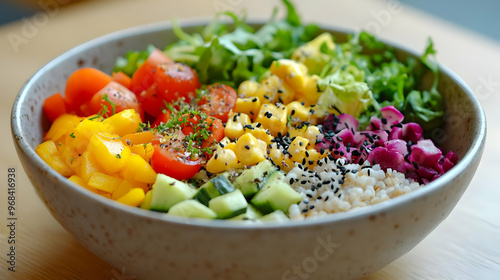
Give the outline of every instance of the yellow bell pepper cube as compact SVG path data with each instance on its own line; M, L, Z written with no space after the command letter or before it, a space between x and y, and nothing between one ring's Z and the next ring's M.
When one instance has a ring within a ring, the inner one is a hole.
M140 156L136 154L131 154L128 161L127 165L123 169L123 176L125 180L133 180L145 183L154 183L156 179L156 173L148 162L146 161Z
M81 159L82 157L81 164L81 168L80 175L84 182L88 182L91 176L94 172L103 172L103 170L95 158L93 154L88 151L86 151L82 154Z
M130 148L124 145L116 134L104 133L95 133L90 139L89 148L100 165L108 174L112 174L117 172L121 170L127 163L131 154Z
M79 154L76 150L69 146L63 145L62 146L61 151L61 155L67 165L78 175L80 175L81 169L81 165L82 159L81 154Z
M251 133L246 133L238 139L236 143L235 149L236 151L236 155L239 161L247 166L256 164L264 160L266 153L261 150L261 145L258 141Z
M103 122L98 119L93 119L90 117L81 121L77 126L73 138L78 139L83 138L88 140L89 139L94 135L97 133L112 133L114 129L112 126Z
M88 183L88 185L98 190L111 194L116 190L123 180L123 179L114 176L99 172L94 172L90 177Z
M112 194L112 199L115 200L116 200L121 197L128 193L128 192L134 188L134 185L127 181L128 180L123 180L120 184L114 191Z
M151 143L147 143L145 144L141 144L129 146L132 153L137 154L142 157L145 161L149 162L154 152L154 147Z
M63 114L56 119L52 124L49 130L45 136L45 140L51 140L55 141L59 139L63 136L70 133L75 130L76 126L80 123L83 118L76 115L67 114Z
M132 133L136 132L139 128L139 126L142 121L138 113L133 109L128 109L117 113L108 118L103 121L104 124L108 124L114 128L113 133L117 134L121 136Z
M46 163L63 176L68 177L74 174L74 171L66 164L58 150L55 143L49 140L42 143L36 147L35 151Z
M139 206L143 201L145 197L145 193L143 189L139 188L135 188L131 190L128 193L121 197L117 199L118 202L135 207Z

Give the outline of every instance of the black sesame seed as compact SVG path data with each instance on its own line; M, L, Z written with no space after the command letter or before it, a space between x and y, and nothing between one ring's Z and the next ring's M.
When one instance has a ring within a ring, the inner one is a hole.
M381 120L384 125L387 124L387 119L385 118L381 118Z
M313 196L312 195L308 193L309 194L306 194L307 197L312 198Z
M289 182L290 184L290 185L294 183L294 179L292 177Z
M248 145L243 146L246 148L244 149L250 150L250 146Z

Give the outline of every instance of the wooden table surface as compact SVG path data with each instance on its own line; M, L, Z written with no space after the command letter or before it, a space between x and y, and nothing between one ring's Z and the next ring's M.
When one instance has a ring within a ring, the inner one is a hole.
M73 47L98 36L132 26L178 18L211 17L222 8L237 11L246 7L249 18L269 18L272 7L278 5L278 1L209 0L185 1L83 1L61 9L58 4L63 0L46 0L38 3L47 3L46 10L24 20L0 27L0 93L3 99L0 103L0 129L6 133L4 138L0 138L0 155L2 186L0 193L0 215L2 222L0 229L0 279L129 279L84 248L55 221L36 195L17 157L10 134L10 112L15 96L23 84L42 66L57 56ZM470 186L451 215L411 252L365 279L500 279L500 185L494 178L499 170L500 146L495 139L500 136L500 43L486 38L394 1L326 1L297 1L297 8L305 21L323 23L357 29L367 29L382 37L417 50L423 50L427 37L432 37L439 52L438 60L461 76L476 93L486 112L488 123L488 138L484 155L478 170ZM16 272L8 272L7 267L8 242L7 211L7 171L9 167L16 168L17 182Z

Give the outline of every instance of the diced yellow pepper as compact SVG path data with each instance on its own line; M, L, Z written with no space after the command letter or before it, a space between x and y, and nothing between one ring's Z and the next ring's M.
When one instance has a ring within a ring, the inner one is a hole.
M263 104L260 109L256 121L262 124L265 128L269 129L270 133L275 137L278 137L278 134L285 135L287 130L287 108L281 104L279 108L273 104Z
M149 143L154 140L155 136L153 132L149 131L140 131L142 132L138 132L127 134L120 138L120 139L124 144L129 146L142 144Z
M145 193L143 189L139 188L135 188L131 190L128 193L121 197L117 199L118 202L135 207L139 206L141 204L145 197Z
M77 125L75 133L73 138L80 139L78 138L82 137L88 140L89 139L94 135L97 133L110 133L114 130L112 126L108 124L106 124L98 119L93 119L89 117L83 120Z
M247 125L251 124L251 122L250 118L247 114L241 113L237 113L229 117L224 130L225 135L229 138L233 140L234 140L244 134L244 126Z
M74 171L65 163L54 142L49 140L42 143L36 147L35 151L46 163L63 176L68 177L74 174Z
M234 168L238 164L238 160L236 154L232 150L224 148L218 148L214 154L207 163L206 168L208 172L213 173L219 173L227 171Z
M133 109L126 109L111 116L104 120L103 123L111 125L114 128L113 133L123 136L123 135L135 132L138 130L139 126L142 121L138 113Z
M146 161L140 156L136 154L131 154L128 161L127 165L123 169L123 176L125 180L133 180L145 183L154 183L156 179L156 173L148 162Z
M238 139L236 143L236 147L235 148L237 157L240 162L246 165L253 165L265 160L266 153L261 150L260 145L257 139L250 133L246 133Z
M51 126L45 137L46 140L57 140L63 136L70 133L75 130L75 128L80 122L83 118L76 115L67 114L63 114L54 121Z
M129 182L127 180L123 180L120 184L112 194L112 199L115 200L116 200L121 197L128 193L129 191L133 189L134 186Z
M104 133L96 133L90 138L89 149L94 155L97 161L104 170L109 174L115 173L121 170L127 163L131 154L131 151L129 147L123 145L119 138L116 134Z
M83 187L85 187L86 184L85 183L82 178L76 175L73 175L69 177L68 180L74 183Z
M82 155L81 168L80 175L84 182L88 182L91 176L94 172L99 172L103 171L99 164L96 160L92 153L88 152L90 151L85 151Z
M237 98L236 103L234 108L234 112L244 113L250 116L251 119L255 119L257 115L260 108L261 102L260 104L260 99L256 97L249 97L247 98Z
M123 180L123 179L114 176L99 172L94 172L90 177L88 183L88 185L98 190L100 190L111 194L116 190Z
M64 145L63 146L62 144L61 155L65 162L70 168L74 170L77 175L80 175L82 158L81 155L76 152L72 147Z
M290 155L292 160L296 162L302 163L304 158L306 157L305 153L307 145L308 145L310 141L305 138L298 136L297 135L288 148L288 150L287 150Z
M145 144L139 144L130 146L130 149L132 153L137 154L142 157L142 158L148 162L149 162L154 152L154 147L151 143L147 143Z

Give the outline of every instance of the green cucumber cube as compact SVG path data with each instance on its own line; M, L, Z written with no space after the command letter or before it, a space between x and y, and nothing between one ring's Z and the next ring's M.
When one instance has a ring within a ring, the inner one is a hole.
M244 196L239 189L235 191L216 197L209 201L209 208L213 210L217 214L218 218L223 219L228 219L237 216L246 212L247 210L248 204Z
M166 212L174 205L180 202L193 197L196 192L196 189L189 185L185 183L172 178L160 173L159 173L155 182L152 187L152 196L150 209L154 211Z
M217 214L212 210L198 201L193 199L189 199L183 201L176 204L171 207L167 214L177 216L187 217L194 218L198 218L213 219L217 218Z

